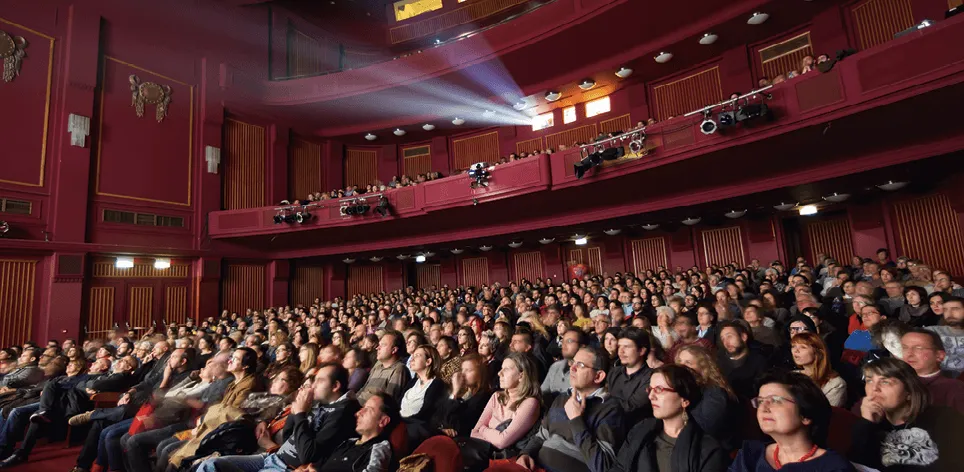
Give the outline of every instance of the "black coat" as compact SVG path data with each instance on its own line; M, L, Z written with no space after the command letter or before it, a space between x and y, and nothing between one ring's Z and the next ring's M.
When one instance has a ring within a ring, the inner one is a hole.
M660 471L657 465L655 439L663 431L663 421L655 418L648 418L634 427L629 433L626 440L620 448L612 472L725 472L727 467L728 457L716 440L702 431L694 421L688 422L677 439L671 455L672 471Z

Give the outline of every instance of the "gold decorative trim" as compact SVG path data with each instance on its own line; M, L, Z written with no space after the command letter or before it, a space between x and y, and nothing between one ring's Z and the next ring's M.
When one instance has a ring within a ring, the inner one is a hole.
M34 34L50 41L48 60L47 81L45 99L45 107L42 140L41 158L38 183L34 183L0 179L0 182L30 187L43 187L45 175L46 156L49 128L49 118L51 105L52 91L53 62L54 58L55 38L19 24L0 18L0 23L6 24Z
M139 118L144 116L144 112L145 104L151 104L156 105L156 119L160 124L166 116L171 100L172 90L170 86L157 84L152 82L142 82L137 75L132 74L128 77L131 85L132 98L132 102L131 106L134 106L136 114Z
M101 192L99 184L100 180L103 128L103 121L105 98L105 92L101 90L100 99L96 162L95 187L95 195L140 201L144 201L179 206L191 206L192 198L193 168L193 155L194 151L193 142L194 122L194 86L115 58L110 56L104 56L104 64L101 77L106 77L107 63L111 61L155 76L189 88L189 148L187 202L177 202L139 197Z
M2 77L4 82L10 82L19 75L23 60L26 56L26 49L30 43L22 36L12 36L0 29L0 56L3 60L3 72Z

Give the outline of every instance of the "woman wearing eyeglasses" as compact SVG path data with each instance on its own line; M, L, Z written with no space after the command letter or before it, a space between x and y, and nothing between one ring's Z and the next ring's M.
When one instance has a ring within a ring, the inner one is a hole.
M964 434L964 416L949 408L932 405L926 388L913 368L903 361L892 358L882 358L869 363L863 368L866 395L857 408L862 418L855 423L853 431L854 442L851 455L855 462L886 472L920 471L957 472L964 470L964 449L960 441Z
M832 410L827 398L816 384L808 377L799 373L777 373L764 376L757 397L751 400L751 405L757 410L757 419L762 432L771 438L774 442L746 441L728 470L732 472L769 472L784 469L788 472L849 472L854 470L853 466L840 454L822 447L827 435Z
M721 472L725 470L726 454L715 439L704 432L695 421L691 421L689 413L702 399L701 388L695 373L687 367L672 364L662 366L653 372L647 392L653 408L653 416L637 424L629 433L625 442L619 450L613 471L622 472L646 471L651 472Z

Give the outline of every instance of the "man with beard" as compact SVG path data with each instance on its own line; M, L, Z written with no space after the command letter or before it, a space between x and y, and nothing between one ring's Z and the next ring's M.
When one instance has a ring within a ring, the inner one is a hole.
M755 387L756 380L767 369L768 363L767 358L755 349L751 349L752 339L752 332L741 320L726 320L718 324L718 329L721 349L719 359L719 365L728 382L732 386L741 402L747 402L757 394Z
M952 376L957 377L964 373L964 299L955 297L943 302L943 322L938 326L930 326L925 328L936 333L940 336L945 348L946 356L941 364L942 370Z

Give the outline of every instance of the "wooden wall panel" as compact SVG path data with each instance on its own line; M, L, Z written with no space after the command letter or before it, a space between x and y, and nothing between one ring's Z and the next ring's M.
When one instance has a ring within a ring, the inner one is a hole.
M295 305L303 305L308 307L313 303L315 298L325 299L324 294L325 272L324 267L306 266L297 266L294 271L294 275L291 281L292 301Z
M30 340L34 315L34 303L37 261L33 260L13 259L0 260L0 346L8 346Z
M266 180L267 156L266 131L264 127L228 118L224 124L224 162L223 169L224 175L223 204L225 210L262 207L266 204Z
M656 119L662 121L671 116L677 117L709 105L719 103L723 97L719 68L718 65L682 78L666 83L653 86L652 95Z
M785 40L764 46L758 49L763 76L771 79L781 74L786 74L789 70L801 71L801 61L806 56L813 56L812 44L810 38L810 32L808 31Z
M417 283L419 289L428 289L432 287L441 287L441 268L440 264L417 264Z
M489 276L488 257L484 257L467 258L462 260L462 267L463 285L478 287L489 283Z
M287 73L289 77L294 77L306 75L313 75L322 72L322 51L321 46L317 40L301 32L291 28L288 35L287 68Z
M258 310L265 308L266 283L265 265L255 264L232 263L227 265L222 274L222 309L243 314L247 308Z
M412 146L400 149L403 157L403 174L413 178L420 174L426 174L432 171L432 158L430 145L421 145L417 146Z
M497 131L494 131L464 138L452 139L453 165L453 170L458 171L467 169L473 164L480 162L485 162L490 164L494 164L499 160L500 152L499 136Z
M378 180L377 151L372 149L353 149L349 148L346 152L345 165L345 186L352 185L356 185L362 188Z
M350 297L359 294L364 294L379 293L384 291L384 278L382 266L350 266L349 271L347 285L348 290L347 295Z
M576 143L588 143L594 141L599 135L598 129L596 123L585 125L545 136L546 147L555 150L559 150L561 144L570 148Z
M115 304L115 291L114 287L90 287L89 292L89 299L86 328L92 338L98 337L112 328L113 324Z
M188 316L188 287L183 285L172 285L165 288L164 319L179 322L186 320Z
M519 154L529 152L527 153L535 152L543 150L542 141L542 137L538 137L527 140L516 142L516 153Z
M950 200L944 194L939 194L899 203L894 206L896 232L901 255L921 259L933 269L943 269L955 276L964 276L964 239L957 214L952 207Z
M599 122L599 133L608 133L618 131L626 132L631 130L635 127L632 122L630 114L627 114Z
M289 194L291 198L302 199L313 193L329 190L325 187L322 172L322 149L320 145L296 137L291 140L290 146L291 152L291 160L289 168Z
M846 218L840 218L831 220L811 222L805 226L809 245L811 260L821 253L833 258L842 264L849 264L850 259L854 254L851 228Z
M854 32L858 45L861 50L870 48L889 41L899 32L909 28L915 24L910 0L868 0L850 9L854 25Z
M729 227L702 231L702 236L704 255L704 261L707 266L714 264L724 265L735 261L742 267L745 263L744 247L740 226Z
M97 278L121 278L125 279L138 278L190 278L190 273L191 265L183 263L172 263L171 267L167 269L156 269L152 262L139 262L135 261L134 267L127 269L121 269L116 267L113 259L96 260L93 264L92 277Z
M523 278L533 282L538 278L545 278L542 256L541 251L532 251L530 252L518 253L514 254L513 259L515 277L515 281L520 282Z
M632 267L633 271L637 276L647 270L656 270L659 266L668 267L668 261L665 238L663 237L653 237L651 238L638 239L630 241Z
M153 319L153 307L154 303L153 294L153 286L130 286L127 299L128 313L127 322L132 329L146 328L149 327Z
M597 247L589 247L587 248L573 248L568 251L568 257L566 263L566 267L576 264L585 264L588 268L590 274L595 275L602 275L604 271L601 248Z

